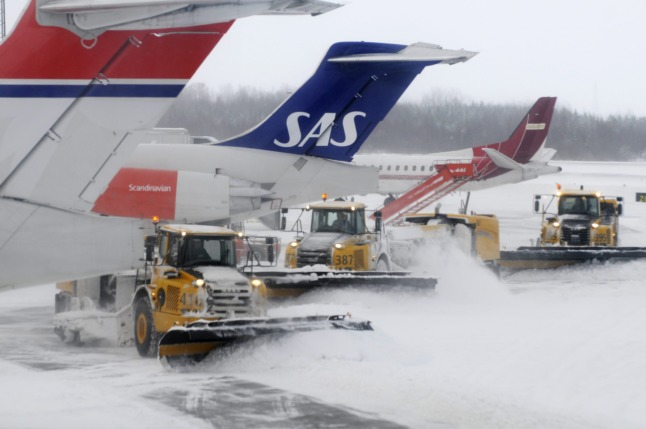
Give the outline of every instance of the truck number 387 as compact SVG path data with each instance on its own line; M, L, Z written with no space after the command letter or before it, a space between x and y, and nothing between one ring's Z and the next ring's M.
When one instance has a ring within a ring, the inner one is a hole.
M335 258L335 265L340 265L345 266L354 264L353 263L353 255L336 255Z

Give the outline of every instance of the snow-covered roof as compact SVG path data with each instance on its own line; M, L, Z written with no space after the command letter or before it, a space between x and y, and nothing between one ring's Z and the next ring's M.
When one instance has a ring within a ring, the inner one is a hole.
M179 233L186 232L186 234L197 235L234 235L237 233L231 229L215 226L204 225L186 224L168 224L160 227L161 230L175 233Z
M308 205L312 209L324 209L335 210L346 209L351 210L352 206L356 209L363 209L366 207L363 203L348 201L328 201L320 203L312 204Z

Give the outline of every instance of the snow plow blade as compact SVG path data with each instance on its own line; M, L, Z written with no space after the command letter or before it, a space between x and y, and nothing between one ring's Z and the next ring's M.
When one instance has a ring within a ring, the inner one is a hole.
M631 260L635 259L646 258L646 247L530 247L521 247L513 251L501 251L500 254L499 266L503 269L511 271L534 269L546 269L557 268L561 266L590 262L602 262L620 260Z
M171 368L199 362L211 351L218 347L230 344L249 340L266 335L280 335L298 332L332 329L339 329L361 331L372 330L371 322L359 319L353 319L347 315L334 315L330 316L311 316L287 318L254 318L226 319L211 321L202 320L191 323L185 326L177 326L172 328L163 335L159 343L159 358L163 366Z
M263 280L267 289L268 298L276 298L295 297L314 289L325 288L362 287L373 289L394 288L429 290L433 290L437 283L437 279L431 277L415 276L407 272L382 272L370 271L354 272L332 271L269 271L265 272L254 272L253 276Z

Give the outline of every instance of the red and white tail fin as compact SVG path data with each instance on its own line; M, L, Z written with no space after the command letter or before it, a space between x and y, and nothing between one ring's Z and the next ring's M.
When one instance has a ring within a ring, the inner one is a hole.
M492 149L519 164L527 164L544 146L549 130L557 97L542 97L537 100L508 139L504 141L473 148L473 155L480 173L478 180L485 180L505 172L487 154L485 149Z
M31 0L14 30L0 45L0 158L0 196L29 201L66 210L89 212L93 203L137 143L129 134L131 130L152 128L232 24L233 19L264 13L320 13L335 8L336 4L312 0L279 6L271 2L243 0L230 4L217 0L160 1L156 0L71 0L67 1Z
M42 26L37 18L41 12L36 1L31 0L14 31L0 45L0 117L5 118L0 127L0 195L74 211L87 212L96 198L137 143L128 137L131 130L154 126L213 48L232 25L231 21L200 26L162 30L108 30L90 40L81 37L63 26Z

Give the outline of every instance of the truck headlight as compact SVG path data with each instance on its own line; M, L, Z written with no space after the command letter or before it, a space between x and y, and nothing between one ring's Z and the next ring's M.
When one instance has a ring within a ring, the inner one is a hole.
M599 227L600 226L599 224L595 222L596 223L592 223L591 225L593 229L595 229Z
M257 278L255 278L251 280L251 284L254 288L258 288L262 286L263 285L263 281Z
M552 225L554 228L558 228L560 225L561 224L557 221L554 221L552 224Z
M293 241L288 244L292 247L298 247L299 243L298 241Z
M193 286L201 287L204 286L205 282L203 279L197 279L192 282Z
M345 249L346 245L342 243L335 243L334 246L335 249L339 249L340 250Z

